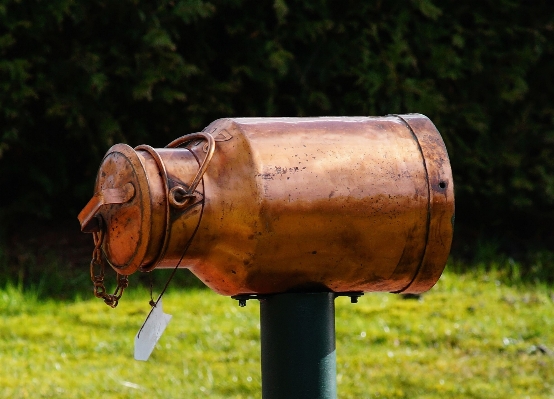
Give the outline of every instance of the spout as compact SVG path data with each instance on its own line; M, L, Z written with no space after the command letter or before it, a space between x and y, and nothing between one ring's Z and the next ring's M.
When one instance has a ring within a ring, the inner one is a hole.
M99 231L100 227L97 218L95 217L103 206L113 204L121 204L127 202L133 198L135 194L135 188L132 183L127 183L122 187L118 188L104 189L97 192L78 215L78 219L81 225L81 231L84 232L91 233Z

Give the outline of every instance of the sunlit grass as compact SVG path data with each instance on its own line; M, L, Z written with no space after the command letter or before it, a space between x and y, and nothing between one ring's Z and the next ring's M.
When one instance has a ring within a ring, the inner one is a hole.
M133 339L148 310L148 294L142 289L131 290L114 311L95 299L69 302L43 301L10 285L0 292L0 355L3 370L0 374L0 397L4 398L261 398L259 326L259 303L250 300L245 308L238 307L236 301L205 290L180 291L176 286L164 298L164 310L174 316L148 362L133 361ZM480 272L473 274L445 273L437 285L420 300L405 300L393 294L367 294L354 306L345 298L336 299L337 361L338 398L554 398L554 295L551 288L540 285L506 284L499 272Z

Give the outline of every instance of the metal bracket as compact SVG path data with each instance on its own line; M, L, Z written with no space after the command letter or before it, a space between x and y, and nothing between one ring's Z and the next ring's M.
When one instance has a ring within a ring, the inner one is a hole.
M252 299L264 300L262 299L278 294L241 294L237 295L231 296L231 298L237 300L240 307L245 307L247 300L254 300ZM346 292L334 293L335 298L343 296L349 297L352 304L358 303L359 298L365 294L359 290L355 292Z

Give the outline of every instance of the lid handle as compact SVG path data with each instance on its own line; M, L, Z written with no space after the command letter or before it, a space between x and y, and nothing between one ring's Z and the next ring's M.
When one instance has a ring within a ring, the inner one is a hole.
M135 189L132 183L126 183L125 185L119 188L110 188L101 190L95 194L79 214L78 219L81 225L81 231L89 233L98 232L100 228L98 221L95 217L103 205L128 203L134 196Z

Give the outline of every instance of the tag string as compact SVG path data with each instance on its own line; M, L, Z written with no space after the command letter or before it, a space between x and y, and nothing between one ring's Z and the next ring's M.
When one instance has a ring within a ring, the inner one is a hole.
M201 208L200 213L197 224L191 236L187 242L184 249L181 257L179 261L173 269L164 287L160 293L155 301L153 300L152 289L153 283L151 278L150 285L150 299L149 303L151 307L150 311L139 331L137 335L137 339L139 337L146 323L167 289L181 263L191 244L199 228L202 218L204 210L205 202L205 192L204 179L201 179L202 189L203 195L202 200L190 206L189 210L201 203ZM197 162L200 162L197 156L193 152L189 150L194 157L196 158Z

